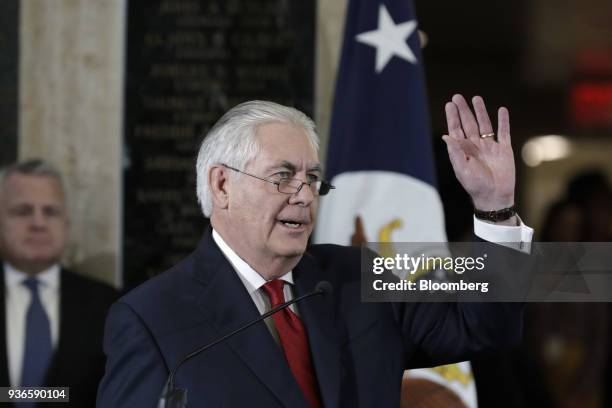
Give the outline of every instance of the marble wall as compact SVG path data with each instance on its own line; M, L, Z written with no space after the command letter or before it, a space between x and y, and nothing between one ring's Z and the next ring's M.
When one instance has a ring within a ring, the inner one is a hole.
M316 51L316 64L315 119L321 143L321 159L325 162L328 134L330 124L337 69L339 63L344 27L344 23L347 4L347 0L320 0L318 3Z
M120 218L122 114L123 91L125 2L121 0L57 0L51 1L21 0L20 22L19 127L18 157L22 159L41 157L57 165L64 175L69 198L71 246L66 255L66 263L81 272L112 283L118 282L119 247L121 233Z

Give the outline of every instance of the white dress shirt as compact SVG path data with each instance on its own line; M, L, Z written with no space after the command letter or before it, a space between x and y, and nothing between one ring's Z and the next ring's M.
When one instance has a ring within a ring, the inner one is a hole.
M534 230L524 224L521 218L517 216L520 225L516 226L505 226L488 223L478 219L474 215L474 233L483 240L499 244L526 253L530 253L531 243L533 238Z
M5 308L7 359L9 378L11 386L16 387L20 385L24 353L26 314L31 302L31 292L22 282L31 276L17 270L8 263L4 263L5 301ZM35 276L39 281L39 294L42 305L49 319L52 344L53 349L56 349L59 336L60 277L60 270L59 265L55 265L44 271L39 273Z
M268 282L256 271L241 258L234 251L213 228L212 236L214 240L219 247L226 258L233 267L256 306L261 315L271 309L270 299L262 287ZM291 270L279 278L287 283L283 288L284 296L286 301L293 299L293 286L294 282ZM264 320L275 340L280 344L278 334L274 325L273 318L270 317ZM299 316L298 310L295 304L288 307Z

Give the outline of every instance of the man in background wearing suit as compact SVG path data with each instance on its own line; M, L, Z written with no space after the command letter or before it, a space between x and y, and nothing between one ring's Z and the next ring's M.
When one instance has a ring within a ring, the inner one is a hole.
M176 375L176 386L186 389L189 407L399 407L401 379L405 368L444 364L468 359L478 353L518 343L521 334L521 304L477 303L373 303L361 302L360 249L333 245L307 245L315 222L319 198L332 188L323 179L314 124L306 115L292 108L265 101L251 101L232 108L212 128L202 143L197 162L197 194L204 214L212 221L195 252L166 272L140 286L111 307L105 331L106 372L98 393L98 407L155 407L170 371L190 352L221 337L289 299L308 293L322 280L330 282L334 293L307 299L230 338L182 365ZM445 137L454 170L478 210L489 211L495 223L475 221L475 235L490 241L519 243L531 239L532 229L525 227L513 211L515 170L510 139L508 112L503 107L499 112L497 141L481 97L473 100L476 117L462 96L456 95L446 108L450 135Z
M70 403L60 403L61 407L94 407L97 385L103 373L104 357L102 350L103 324L107 310L116 297L115 290L106 285L70 272L60 266L60 260L67 243L68 221L65 195L60 174L51 165L39 160L32 160L8 166L0 174L0 250L2 273L0 281L0 386L23 386L36 387L45 386L70 387ZM19 403L18 407L25 406L29 403ZM53 405L45 402L44 407Z

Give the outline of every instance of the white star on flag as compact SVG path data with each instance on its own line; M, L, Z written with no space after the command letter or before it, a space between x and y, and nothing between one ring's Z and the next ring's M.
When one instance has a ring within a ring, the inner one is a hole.
M408 45L406 41L412 34L416 30L417 24L416 20L410 20L396 25L390 15L387 9L384 5L380 5L378 19L378 29L366 32L356 35L357 42L358 41L376 48L376 72L380 73L384 68L391 58L395 55L413 64L417 64L417 60L414 54Z

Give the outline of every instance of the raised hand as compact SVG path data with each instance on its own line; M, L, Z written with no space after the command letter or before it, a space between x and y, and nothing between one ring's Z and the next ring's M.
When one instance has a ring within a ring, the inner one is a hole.
M502 106L498 111L498 119L497 138L493 136L493 129L483 100L479 95L472 98L475 116L462 95L453 95L452 102L447 103L445 107L449 135L443 136L456 177L470 196L476 208L484 211L499 210L512 206L514 202L515 180L515 165L511 142L508 110Z

